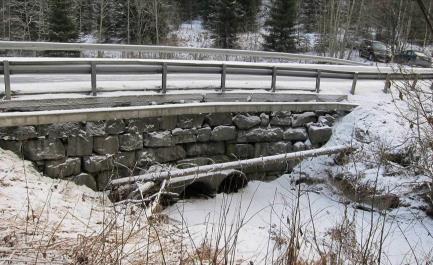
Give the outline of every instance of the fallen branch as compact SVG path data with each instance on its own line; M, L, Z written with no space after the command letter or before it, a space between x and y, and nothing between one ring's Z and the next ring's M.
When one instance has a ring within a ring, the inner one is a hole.
M283 154L263 157L216 164L196 167L185 169L179 169L170 171L162 172L150 173L142 175L134 176L112 180L111 185L114 186L122 185L139 181L161 181L170 178L174 178L191 175L195 175L208 172L233 169L238 170L243 170L251 168L260 168L265 166L277 165L288 161L306 158L332 154L353 150L353 147L339 146L322 148L304 151Z
M164 191L166 187L167 181L165 178L162 183L159 191L156 195L156 197L154 201L153 201L150 209L150 213L153 214L157 212L159 212L160 207L160 202L161 196Z
M161 193L157 193L142 199L128 199L120 201L119 201L113 204L115 206L123 204L143 204L150 203L152 200L153 199L160 194L162 196L166 196L174 198L178 198L179 196L179 194L178 193L170 192L159 192Z

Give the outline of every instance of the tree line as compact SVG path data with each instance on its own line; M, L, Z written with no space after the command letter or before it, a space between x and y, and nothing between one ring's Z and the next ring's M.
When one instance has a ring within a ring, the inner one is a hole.
M424 47L431 44L431 36L420 10L415 1L401 0L0 0L0 39L7 40L49 41L74 42L85 36L92 36L100 43L155 44L169 44L169 32L176 29L181 23L199 18L209 32L215 47L222 48L239 48L239 36L244 33L255 33L262 38L262 50L285 52L306 51L314 51L340 58L350 56L350 51L361 38L375 39L386 42L393 51L398 51L413 43ZM433 0L424 0L430 14L432 10Z

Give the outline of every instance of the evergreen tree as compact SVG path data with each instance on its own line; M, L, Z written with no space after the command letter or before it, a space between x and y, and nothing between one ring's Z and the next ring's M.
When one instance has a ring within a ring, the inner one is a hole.
M306 32L317 32L318 30L318 26L320 19L320 12L323 7L323 0L303 0L301 4L300 19L301 24L303 24L303 27Z
M274 0L272 7L271 6L270 16L266 22L265 21L265 26L268 32L269 33L265 36L265 43L264 48L269 51L288 52L292 52L296 50L294 38L296 18L297 4L297 0Z
M260 9L261 4L261 0L237 0L240 2L242 10L244 11L244 15L241 24L241 30L244 32L254 32L258 30L257 16L258 16Z
M48 26L48 35L49 41L60 42L67 42L72 41L77 38L77 32L76 28L72 19L69 15L70 12L69 1L65 0L50 0L49 5L50 13L49 11Z
M206 12L206 8L207 0L179 0L180 16L181 20L184 21L191 21L204 14L205 16L209 15Z
M235 0L209 0L209 14L206 20L206 27L211 31L211 36L214 40L214 46L221 48L237 48L237 34L240 30L240 23L245 13L239 1Z

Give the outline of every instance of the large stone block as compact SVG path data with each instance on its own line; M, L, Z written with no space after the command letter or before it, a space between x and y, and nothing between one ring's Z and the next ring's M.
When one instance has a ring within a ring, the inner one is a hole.
M290 126L292 122L292 117L291 112L283 111L279 112L272 113L270 124L276 126Z
M81 170L81 159L79 158L66 158L68 159L52 161L47 161L45 165L45 175L52 178L61 178L61 179L80 174Z
M65 138L71 136L76 136L82 134L83 132L81 123L68 122L70 123L66 123L54 124L38 126L37 130L38 130L39 135L43 136L47 136L50 138Z
M95 122L87 122L85 128L86 134L90 136L103 136L106 134L105 127L105 122L103 121L99 121Z
M261 113L260 116L261 121L260 126L264 127L268 126L270 122L270 118L269 115L268 115L265 113Z
M202 142L206 142L210 141L212 130L210 127L204 127L206 128L201 128L197 130L197 141Z
M175 161L183 159L186 157L186 152L182 146L175 146L173 147L167 147L154 149L155 155L157 161L162 163Z
M93 149L95 153L103 155L110 154L114 154L118 153L119 149L119 138L116 136L98 136L94 137L94 147Z
M21 126L19 127L12 127L0 128L0 139L7 140L15 140L22 141L37 138L38 134L36 128L33 126Z
M187 168L206 165L221 163L229 162L233 160L229 157L225 155L215 155L217 156L202 157L198 157L190 158L179 160L176 164L177 168Z
M295 127L301 127L307 125L308 123L315 122L317 121L317 117L315 113L313 112L304 112L306 113L297 114L293 115L292 126Z
M241 159L250 158L254 157L255 153L255 150L254 145L250 144L231 144L227 145L227 154L234 157L234 158Z
M235 124L237 128L242 129L249 129L258 125L261 123L261 118L257 116L241 114L237 114L233 119L233 123Z
M214 141L230 141L236 139L237 134L236 133L236 127L234 126L218 126L213 129L211 135L211 140Z
M323 126L317 124L313 124L308 127L309 138L310 140L313 145L320 145L324 144L331 138L332 134L332 128L328 126Z
M267 156L275 155L279 154L283 154L287 153L292 152L293 148L291 142L284 142L280 141L282 142L266 143L256 143L255 146L255 150L254 152L256 157Z
M22 150L23 142L19 141L5 140L0 140L0 148L11 151L18 155L19 156L21 156Z
M173 142L172 135L170 131L165 131L163 132L157 132L145 133L144 136L144 146L147 147L166 147L173 146Z
M163 130L172 130L176 128L177 124L177 116L163 116L165 117L161 117L160 122L160 129Z
M159 118L154 117L150 118L146 118L138 119L127 120L127 131L130 132L135 133L152 132L156 131L160 129L160 122Z
M323 116L319 116L318 120L318 124L319 122L320 124L332 127L334 125L336 118L328 114L327 114Z
M110 121L106 121L105 128L105 132L108 134L112 135L116 135L124 132L125 130L125 122L122 120L108 120Z
M74 183L80 186L86 186L93 190L97 191L97 184L95 179L92 175L84 173L83 173L76 176L73 176L71 179Z
M214 155L216 156L211 156L207 157L211 160L211 164L225 163L228 162L232 161L232 160L229 156L225 155Z
M97 188L99 191L103 191L108 189L111 181L117 178L117 174L116 176L115 172L109 171L106 171L98 173L96 178Z
M134 133L129 133L127 134L119 135L120 146L120 150L125 151L131 151L138 150L143 148L143 138L142 134Z
M182 169L187 168L200 166L212 164L212 160L206 157L196 157L194 158L190 158L184 159L177 161L176 165L177 167Z
M151 149L153 148L144 148L146 149L138 150L136 153L136 158L137 166L141 168L147 168L152 165L156 163L158 163L156 158L155 156L155 152Z
M69 157L80 156L89 156L92 154L93 150L93 137L84 134L82 135L68 137L67 143L67 154Z
M118 168L124 167L128 168L132 168L136 166L136 153L134 152L122 152L115 156L115 163Z
M150 165L156 162L161 163L163 163L175 161L183 159L186 157L186 153L183 147L181 146L173 146L173 147L151 148L140 151L137 154L140 164L145 164Z
M24 153L25 158L33 161L48 160L57 160L61 159L65 157L65 148L61 140L57 139L39 139L35 140L31 140L25 143L23 147Z
M205 118L204 115L200 114L192 114L190 115L182 115L178 116L178 120L177 125L178 128L187 129L196 128L200 128L203 124Z
M221 155L225 154L225 144L222 142L211 143L213 142L209 143L202 143L188 144L187 147L187 154L189 157L200 156L206 156Z
M213 127L223 125L228 126L232 125L232 114L230 113L210 113L212 114L208 114L205 119L206 123Z
M279 141L283 139L283 130L280 128L256 128L247 131L243 134L242 135L247 142L272 142ZM242 140L244 139L240 139L238 140Z
M301 127L299 128L290 128L285 131L284 132L284 140L293 141L304 141L308 139L308 136L307 131L305 128Z
M304 142L298 141L300 142L296 142L293 146L293 151L296 152L302 151L306 150L306 146Z
M94 173L111 170L114 166L113 157L109 155L101 155L97 156L93 156L85 157L83 159L83 166L85 171L89 173Z
M197 130L195 129L183 129L177 128L173 130L172 129L172 133L173 143L175 144L192 143L197 141Z

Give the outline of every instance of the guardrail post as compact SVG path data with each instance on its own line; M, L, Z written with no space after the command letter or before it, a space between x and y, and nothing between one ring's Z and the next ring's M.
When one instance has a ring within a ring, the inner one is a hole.
M383 92L385 93L389 93L389 91L391 87L391 74L387 73L386 76L385 86Z
M167 76L168 68L167 63L163 63L162 66L162 80L161 89L161 93L165 94L167 90Z
M91 62L91 82L92 96L97 96L97 83L96 68L96 64L95 62Z
M352 87L350 92L353 96L355 93L355 91L358 79L358 72L356 72L353 74L353 78Z
M272 70L272 76L271 91L274 92L276 91L276 84L277 72L277 68L275 65Z
M221 75L221 93L224 93L226 88L226 65L224 64L222 64Z
M11 94L10 77L10 72L9 61L5 60L4 62L3 60L3 69L5 88L5 99L7 100L11 100Z
M419 78L419 74L414 74L414 78L413 85L412 83L411 89L414 90L416 89L416 86L418 82Z
M319 93L320 91L321 74L321 70L319 69L317 70L316 83L316 93Z

